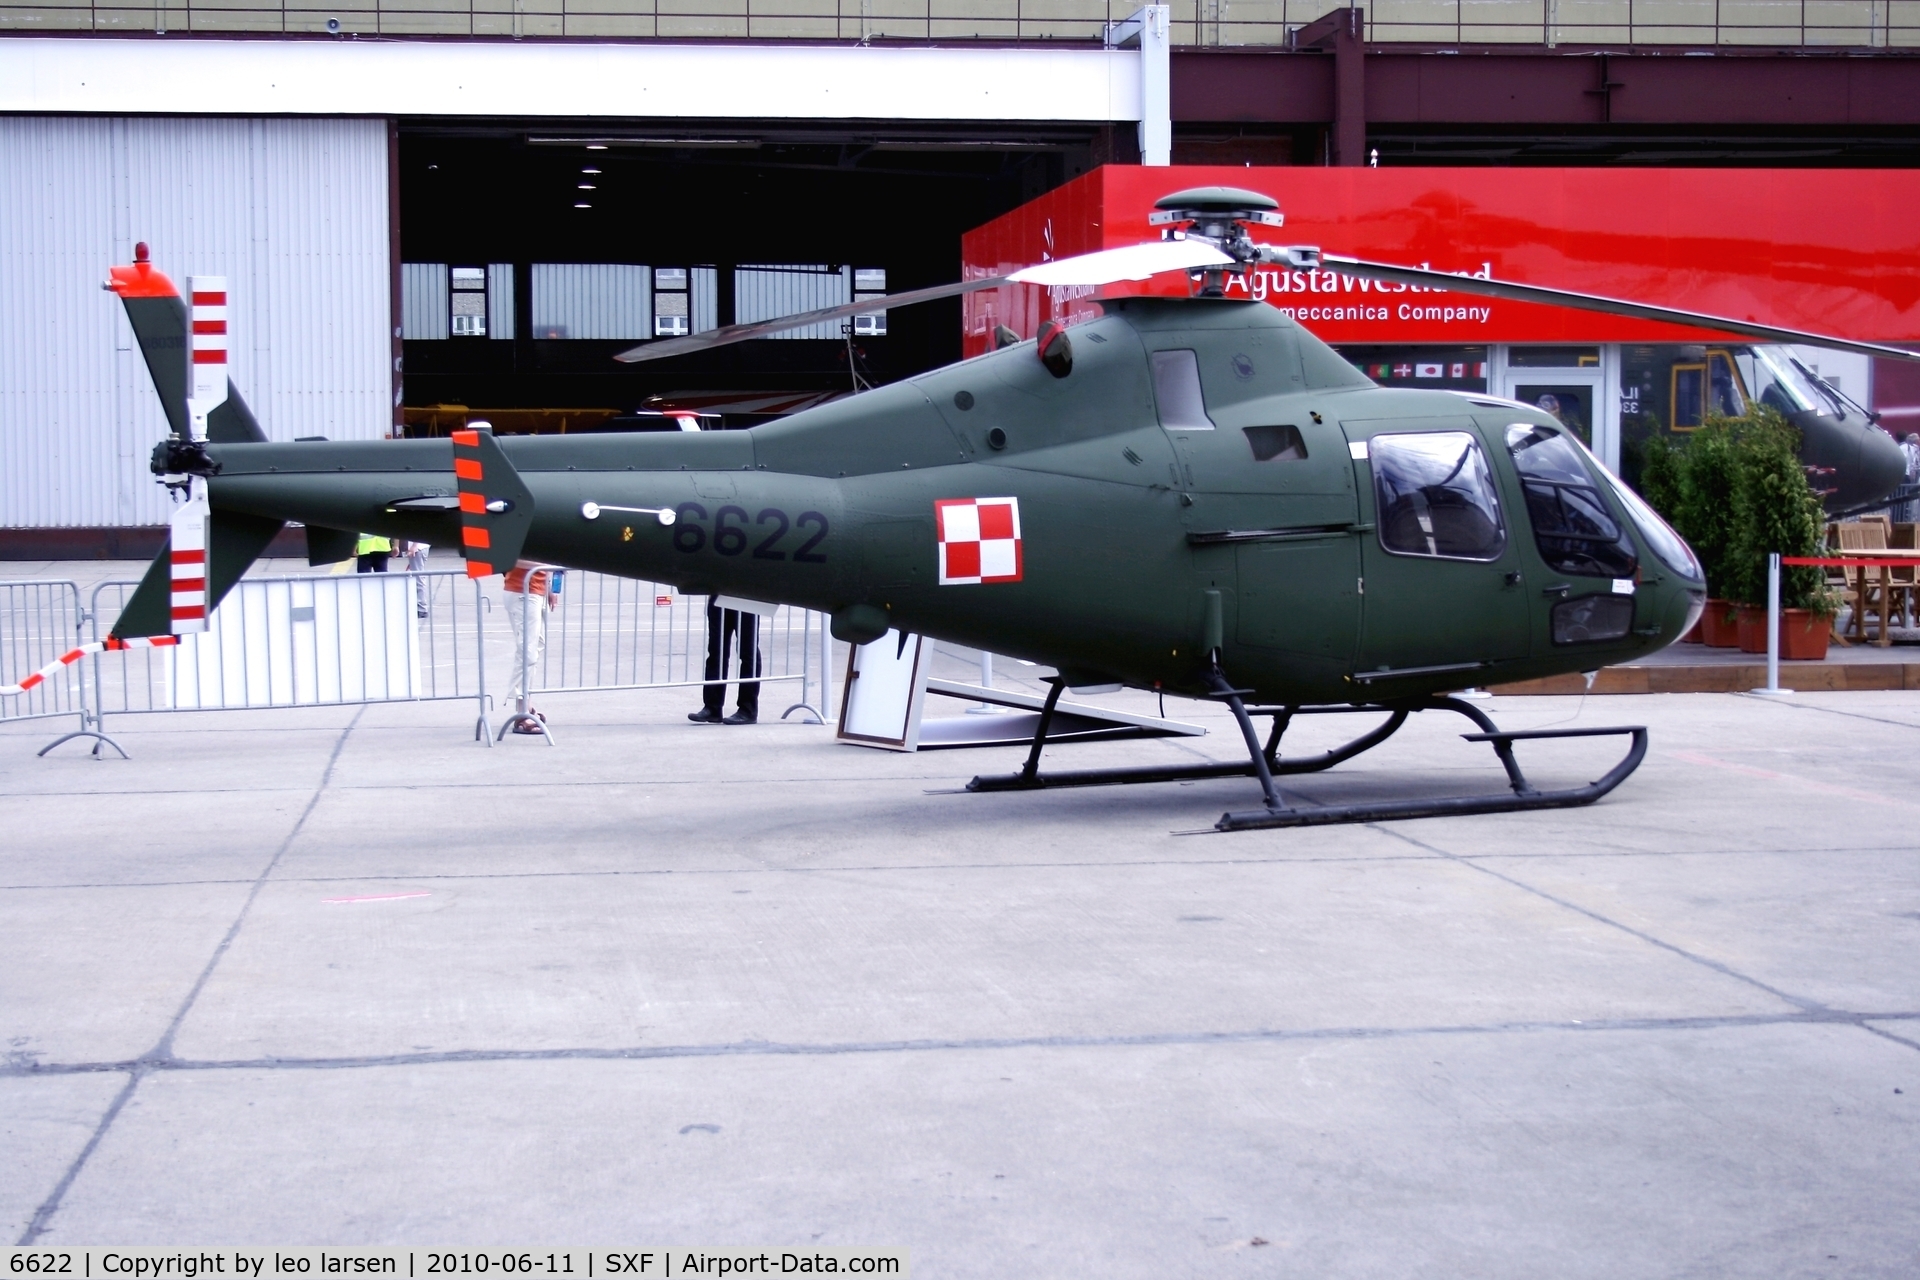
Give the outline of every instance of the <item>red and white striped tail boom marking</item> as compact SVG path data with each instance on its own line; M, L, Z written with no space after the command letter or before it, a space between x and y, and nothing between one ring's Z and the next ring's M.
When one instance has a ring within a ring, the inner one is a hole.
M463 429L451 433L461 526L462 546L468 577L478 578L506 572L513 564L496 564L489 531L485 523L487 514L484 470L477 429Z
M205 438L205 417L227 398L228 370L228 305L227 278L223 276L195 276L188 278L190 321L188 404L194 439Z
M198 633L207 630L210 506L207 499L205 479L195 476L189 481L188 498L173 514L169 528L170 631L174 634Z
M102 652L171 646L179 644L178 636L163 636L126 638L110 637L105 641L86 644L75 648L13 685L0 685L0 696L13 696L25 693L85 656Z

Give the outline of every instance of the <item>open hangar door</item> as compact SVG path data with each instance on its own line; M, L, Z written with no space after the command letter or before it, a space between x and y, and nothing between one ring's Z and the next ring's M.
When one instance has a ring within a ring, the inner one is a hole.
M641 341L852 300L858 293L903 291L959 278L962 233L1087 170L1111 141L1100 126L841 127L555 124L402 121L398 134L405 413L409 434L438 434L487 409L501 430L559 431L646 425L612 420L652 405L699 403L782 410L816 396L899 379L961 358L961 323L957 299L861 319L850 346L839 325L654 363L620 365L611 357ZM730 410L727 425L747 425L759 415Z

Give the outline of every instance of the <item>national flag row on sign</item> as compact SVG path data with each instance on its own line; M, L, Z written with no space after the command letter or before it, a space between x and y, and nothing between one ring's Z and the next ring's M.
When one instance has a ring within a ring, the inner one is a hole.
M1365 373L1376 380L1403 379L1462 379L1469 378L1486 379L1488 363L1481 362L1421 362L1371 363L1365 366Z

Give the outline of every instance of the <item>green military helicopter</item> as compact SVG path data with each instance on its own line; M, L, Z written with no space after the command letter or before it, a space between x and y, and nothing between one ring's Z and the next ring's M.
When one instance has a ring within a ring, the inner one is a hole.
M1378 388L1312 334L1266 305L1221 297L1227 276L1264 261L1673 321L1770 340L1812 343L1915 360L1913 353L1628 302L1255 244L1247 228L1282 222L1273 199L1251 192L1205 187L1158 201L1163 240L1039 265L1018 272L643 345L620 359L651 359L1006 283L1101 284L1183 269L1198 282L1196 297L1109 299L1100 319L1004 343L994 352L745 431L504 438L469 429L448 440L269 443L224 372L224 281L191 280L192 309L141 254L112 273L174 431L154 452L153 470L182 498L171 540L112 629L117 642L193 630L288 521L304 522L314 564L347 558L355 530L462 547L474 577L529 559L825 611L838 639L861 644L898 629L1043 663L1058 670L1023 770L970 783L978 791L1245 776L1259 779L1262 807L1221 817L1222 830L1584 805L1611 791L1645 758L1645 728L1504 732L1455 690L1618 664L1675 642L1695 621L1706 597L1700 565L1682 539L1542 410L1485 395ZM1234 712L1249 753L1244 764L1041 772L1040 757L1061 690L1108 683L1222 701ZM1380 744L1423 709L1463 714L1500 756L1512 793L1303 807L1289 803L1274 778L1331 767ZM1629 754L1590 786L1536 790L1514 760L1516 740L1627 734ZM1298 715L1383 712L1384 722L1336 750L1302 759L1280 754L1281 736Z

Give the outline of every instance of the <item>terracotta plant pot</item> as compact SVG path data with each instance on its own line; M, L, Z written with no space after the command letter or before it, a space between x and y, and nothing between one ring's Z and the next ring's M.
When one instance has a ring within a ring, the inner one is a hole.
M1764 653L1767 647L1768 629L1767 611L1762 606L1740 605L1737 609L1736 628L1738 646L1743 653Z
M1695 623L1680 639L1679 643L1688 644L1703 644L1702 627L1702 619L1696 619Z
M1832 634L1832 619L1805 609L1785 609L1783 613L1781 625L1781 657L1792 660L1822 660L1826 657Z
M1731 617L1734 607L1726 600L1709 598L1697 625L1703 642L1707 647L1736 648L1739 642L1736 624Z

